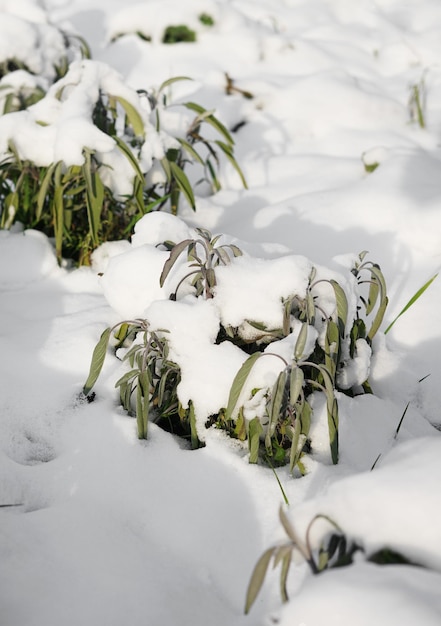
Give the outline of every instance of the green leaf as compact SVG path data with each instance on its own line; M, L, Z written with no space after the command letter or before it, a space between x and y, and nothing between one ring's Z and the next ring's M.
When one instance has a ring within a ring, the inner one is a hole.
M342 287L335 280L331 279L330 282L334 290L335 295L336 299L337 310L338 324L341 337L345 337L345 330L347 322L348 310L348 304L346 295Z
M49 166L46 171L42 181L41 180L39 191L37 197L36 219L38 222L41 218L43 208L48 192L49 186L51 182L52 176L55 169L59 164L59 163L54 163Z
M271 560L277 548L273 547L266 550L259 559L253 571L248 587L246 595L245 614L248 614L260 591Z
M184 195L194 211L196 209L195 200L192 188L190 183L186 175L182 169L175 163L170 161L169 164L171 173L173 178L176 182L180 190Z
M115 388L119 387L128 383L129 380L136 377L138 375L139 371L138 369L133 369L123 374L125 375L121 376L115 384Z
M161 158L160 162L163 168L168 182L170 182L172 178L172 175L170 165L170 161L166 158Z
M233 244L229 244L226 246L230 248L232 252L234 257L239 257L243 255L243 253L241 249L237 246Z
M331 376L332 380L335 380L336 370L340 354L340 336L339 329L336 323L331 320L328 320L325 338L325 365Z
M324 381L327 403L328 426L331 454L332 462L337 465L338 461L339 451L338 430L339 425L338 406L337 401L335 397L333 381L331 375L326 367L317 364L317 367L321 373Z
M379 329L383 320L389 301L387 297L385 297L380 306L377 312L377 314L374 320L368 333L368 337L371 341Z
M190 81L194 80L192 78L185 76L177 76L166 80L161 84L158 90L158 94L165 89L165 88L178 81L190 80Z
M227 421L232 419L235 411L238 400L252 368L257 359L261 357L263 353L257 352L249 357L241 366L234 379L230 390L228 403L225 414L225 418Z
M168 275L180 254L195 240L191 239L186 239L175 245L170 252L169 257L165 263L162 271L160 277L160 285L162 288Z
M284 399L285 392L288 375L287 369L286 368L280 372L276 381L273 387L271 398L269 413L269 422L265 439L265 444L267 449L267 453L271 456L272 450L271 439L274 433L278 421L281 416L283 399Z
M139 162L136 158L132 151L129 147L122 139L115 135L111 138L113 138L117 144L120 150L128 160L132 166L139 181L144 185L144 176L140 168Z
M290 383L289 390L289 400L291 405L294 406L298 399L302 390L304 381L305 381L305 376L301 368L294 364L291 369L291 371L289 383Z
M133 105L126 100L120 96L113 96L121 105L124 109L128 120L137 136L144 137L145 135L145 130L144 123L139 113Z
M279 517L282 525L287 535L291 541L296 547L300 547L301 543L297 535L282 506L280 506L279 511Z
M314 325L315 321L315 308L314 299L312 294L311 291L308 291L306 297L306 306L307 320L310 325Z
M215 117L211 111L207 111L204 107L192 102L183 103L185 107L196 112L200 117L204 121L211 125L217 132L223 136L225 140L228 144L233 145L234 141L231 135L225 126Z
M85 162L82 168L86 186L86 199L88 218L89 230L92 241L95 246L99 244L98 231L101 225L101 215L104 199L104 186L97 172L92 170L92 164L91 153L88 149L84 151L85 158Z
M301 447L299 452L299 441L301 432L301 423L299 419L296 419L295 422L292 434L292 439L290 453L290 472L292 472L296 464L300 457Z
M197 430L196 417L193 403L190 399L189 404L189 417L191 436L191 440L192 448L195 449L199 448L200 443L199 440Z
M387 334L398 319L414 304L438 276L438 272L424 284L411 298L400 312L385 330L385 334Z
M302 323L302 327L299 333L296 343L294 351L294 357L296 361L300 360L303 356L306 344L308 332L308 323Z
M254 417L249 423L248 428L248 439L250 456L249 461L251 463L257 463L258 459L258 455L260 446L260 438L263 431L262 425L258 417Z
M89 374L86 382L83 387L83 392L86 397L89 394L96 382L102 369L106 354L111 332L111 328L106 328L103 332L93 352Z
M308 437L310 429L312 411L311 407L307 401L302 404L301 411L299 411L299 415L298 419L300 419L301 425L301 433Z
M288 549L284 554L282 559L282 563L280 581L280 589L282 600L285 604L289 599L287 591L287 579L291 562L292 554L292 549Z
M380 303L375 317L373 321L370 329L368 333L368 337L371 341L380 327L388 304L387 291L385 280L380 268L377 264L372 264L372 266L368 268L371 273L372 278L378 283L380 291Z
M215 140L215 142L223 152L228 160L231 164L238 174L241 180L242 184L245 189L249 189L244 175L241 169L234 156L232 146L224 143L219 140Z
M139 373L138 380L137 391L136 412L138 432L138 439L147 439L148 431L148 423L150 391L150 375L147 368Z
M369 315L373 310L375 306L380 292L380 287L374 276L370 283L368 298L368 301L366 307L366 315Z
M180 143L182 147L194 160L202 165L204 165L204 161L197 151L195 149L190 143L185 140L181 138L177 138L178 142Z

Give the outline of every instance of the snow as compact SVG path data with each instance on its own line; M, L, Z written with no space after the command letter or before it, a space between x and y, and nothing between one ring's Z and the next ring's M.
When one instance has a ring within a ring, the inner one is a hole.
M215 343L220 323L231 325L249 338L256 322L271 330L281 327L283 299L305 291L313 265L319 279L339 281L349 301L349 322L354 319L357 287L350 270L362 250L384 270L390 301L382 331L441 266L440 169L441 10L438 2L315 0L238 0L125 2L93 0L0 1L0 62L17 56L37 78L21 69L1 78L2 98L11 90L43 86L49 94L27 111L0 116L0 153L12 137L21 156L45 165L61 158L68 165L81 164L83 146L99 150L112 168L108 183L122 195L134 174L114 149L114 141L93 126L90 111L99 88L132 103L148 129L142 151L145 167L160 158L189 116L177 106L162 112L161 133L153 128L148 100L137 95L138 88L154 94L163 81L179 74L194 79L171 84L166 94L175 102L193 101L213 110L235 138L235 152L249 184L247 191L227 161L220 166L221 191L213 196L196 187L196 211L182 203L178 218L165 213L150 213L137 224L130 242L109 242L94 252L92 268L58 268L51 241L35 230L0 231L0 503L20 506L0 509L0 613L4 626L111 626L147 624L235 626L241 624L427 626L441 620L440 445L439 383L441 283L439 277L386 334L378 333L371 349L362 339L341 374L342 387L369 378L374 394L351 398L339 392L340 463L331 466L325 397L316 392L311 429L314 453L305 459L306 476L294 479L285 466L276 470L290 503L286 513L301 537L316 514L328 515L369 553L383 547L395 549L420 565L376 566L358 555L353 565L312 576L303 564L292 563L288 581L289 603L281 606L276 570L268 572L263 589L248 617L243 614L247 584L256 561L265 549L286 539L277 514L283 497L271 468L249 464L247 447L212 428L201 433L206 447L193 451L151 423L147 442L136 440L136 424L118 405L114 384L126 366L108 354L92 404L79 400L94 347L104 329L127 318L146 317L154 331L167 330L171 358L181 366L179 396L184 407L192 400L201 432L208 417L226 405L232 381L247 355L232 343ZM237 245L244 254L217 268L213 299L194 298L186 253L181 254L161 287L158 279L170 252L161 244L197 238L196 226L224 235L217 243ZM281 358L266 355L256 361L243 394L259 389L245 404L246 414L259 414L266 390L285 366ZM95 61L73 61L60 98L53 68L67 52L55 26L87 38ZM198 31L196 44L162 45L163 27L183 22ZM290 360L301 328L294 323L293 332L264 350ZM420 128L409 100L413 84L425 91L425 128ZM335 296L328 282L319 282L313 291L328 314L335 314ZM316 521L310 534L315 547L330 533L329 524ZM254 98L225 93L225 73ZM308 332L305 357L321 331L319 320ZM202 11L211 14L216 24L205 27L197 18ZM183 278L177 302L168 299ZM135 35L140 30L153 38L149 43ZM201 176L189 170L191 181Z

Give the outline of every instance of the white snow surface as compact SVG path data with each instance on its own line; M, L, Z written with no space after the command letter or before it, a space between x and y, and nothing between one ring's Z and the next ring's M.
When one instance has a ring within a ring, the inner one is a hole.
M370 365L367 345L360 343L357 358L346 372L349 384L364 377L368 367L374 395L338 396L340 415L340 464L331 466L324 394L316 394L311 432L315 453L305 459L307 475L299 480L282 467L276 470L290 503L286 513L301 538L315 515L327 515L369 553L384 547L397 550L419 565L374 566L359 555L353 565L313 576L304 565L292 564L288 581L289 602L282 607L276 570L269 572L262 590L248 617L243 612L247 585L254 565L265 549L287 539L277 516L283 497L271 468L249 465L246 449L212 428L205 432L205 448L189 452L180 441L151 424L147 442L137 441L136 423L119 408L114 385L121 374L122 364L108 356L91 405L77 400L88 373L92 351L103 329L128 317L148 317L153 329L168 328L172 355L181 366L180 402L194 401L199 425L228 399L229 387L245 356L231 344L214 344L220 321L249 330L249 320L278 326L280 310L275 304L293 284L303 288L313 264L323 277L341 279L354 315L354 292L348 269L362 249L383 268L390 301L382 332L420 287L441 269L441 65L441 6L438 0L356 0L221 0L182 2L94 0L0 1L0 63L12 53L50 81L62 47L51 25L82 35L90 44L101 74L90 67L89 86L107 80L128 98L179 74L193 78L170 86L174 100L193 100L212 110L234 134L236 155L249 184L244 190L234 169L225 161L220 174L223 190L212 196L196 196L197 211L183 205L178 217L155 213L138 222L131 242L108 242L94 253L92 268L58 268L50 240L36 231L0 231L0 623L5 626L213 625L350 626L435 626L441 622L441 460L439 383L441 283L439 277L387 333L376 335ZM37 125L39 110L15 116L14 128L0 117L0 147L12 136L21 150L48 164L58 136L57 158L79 164L85 137L91 147L112 153L111 139L83 125L90 102L44 110L49 126ZM182 254L161 288L158 278L168 254L161 243L196 237L195 227L208 228L245 252L221 271L214 300L195 299L185 279L178 303L167 299L189 268ZM196 44L162 45L163 27L182 22L198 30ZM255 364L251 388L272 382L278 371L269 362L278 358L264 357ZM419 127L409 94L415 84L423 84L425 127ZM254 98L225 94L225 72ZM333 529L318 520L310 533L315 546ZM267 350L292 354L295 334ZM332 290L323 283L318 294L332 308ZM197 17L204 11L216 20L213 27L202 26ZM158 136L147 148L162 150ZM152 37L151 43L138 38L136 30ZM31 42L38 41L37 54L30 56ZM370 174L364 166L379 163Z

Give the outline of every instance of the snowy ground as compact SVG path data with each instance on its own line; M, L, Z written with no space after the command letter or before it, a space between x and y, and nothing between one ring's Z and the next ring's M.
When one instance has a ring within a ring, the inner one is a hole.
M277 515L282 496L271 469L249 465L245 452L211 431L205 448L190 453L169 435L152 425L148 442L137 441L135 422L118 409L113 386L118 375L117 365L107 362L94 404L80 404L77 398L88 372L92 350L103 328L120 320L119 310L138 298L137 285L100 282L96 269L58 269L51 246L44 236L30 231L23 233L0 232L0 377L1 383L0 504L21 504L0 510L0 615L2 626L110 626L152 624L233 626L237 624L297 626L435 626L441 622L441 541L441 438L432 424L441 425L439 372L441 283L439 278L385 336L377 336L370 379L375 395L341 399L341 463L332 467L323 454L310 459L306 478L293 479L285 468L277 471L290 502L288 515L301 536L316 513L326 514L370 551L386 546L427 567L377 566L360 559L355 565L313 577L304 565L292 566L289 581L290 602L281 607L276 571L271 573L248 617L243 614L246 590L253 566L264 550L285 537ZM253 257L272 258L294 254L335 269L334 257L367 249L386 275L390 300L385 329L415 292L441 267L441 65L441 6L437 0L252 0L151 0L141 3L92 0L49 0L44 3L53 21L82 34L92 46L93 57L115 67L132 88L146 89L178 74L192 77L195 81L175 84L173 93L212 108L229 128L245 122L235 134L236 153L250 187L244 191L234 170L224 166L221 193L198 198L196 213L183 207L181 229L199 225L230 236ZM199 29L197 44L161 45L163 26L184 22ZM409 106L410 87L424 80L426 128L419 127ZM0 1L0 10L21 11L30 19L42 19L35 3ZM254 99L225 94L225 71ZM139 270L131 249L118 249L127 269ZM132 33L111 41L115 35L139 30L141 23L153 39L149 44ZM204 29L196 19L202 11L213 16L216 25ZM394 434L407 403L409 407L397 438ZM363 163L378 162L380 167L368 174ZM329 529L316 525L315 541Z

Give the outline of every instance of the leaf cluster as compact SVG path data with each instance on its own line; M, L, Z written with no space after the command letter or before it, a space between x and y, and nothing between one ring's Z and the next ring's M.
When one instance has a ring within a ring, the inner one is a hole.
M192 278L191 284L197 297L202 295L207 299L213 298L216 285L216 278L215 267L219 265L229 265L232 256L237 257L242 255L242 251L233 244L217 245L222 235L213 236L207 229L197 228L195 230L200 236L196 239L186 239L173 246L169 257L165 263L160 278L160 287L164 285L166 279L180 255L187 249L187 260L191 271L180 280L170 298L176 301L178 291L181 286L188 278Z
M180 381L180 368L170 358L166 330L154 331L150 330L147 320L139 319L123 321L104 331L93 353L89 375L83 387L83 395L87 398L91 398L91 392L101 372L111 339L114 343L114 352L127 367L127 371L116 381L115 386L119 391L120 404L130 416L136 417L138 438L147 439L149 422L156 423L165 430L190 440L193 447L199 447L200 443L196 433L195 416L192 404L187 410L183 409L178 400L177 387ZM124 351L123 357L119 357L119 351Z

